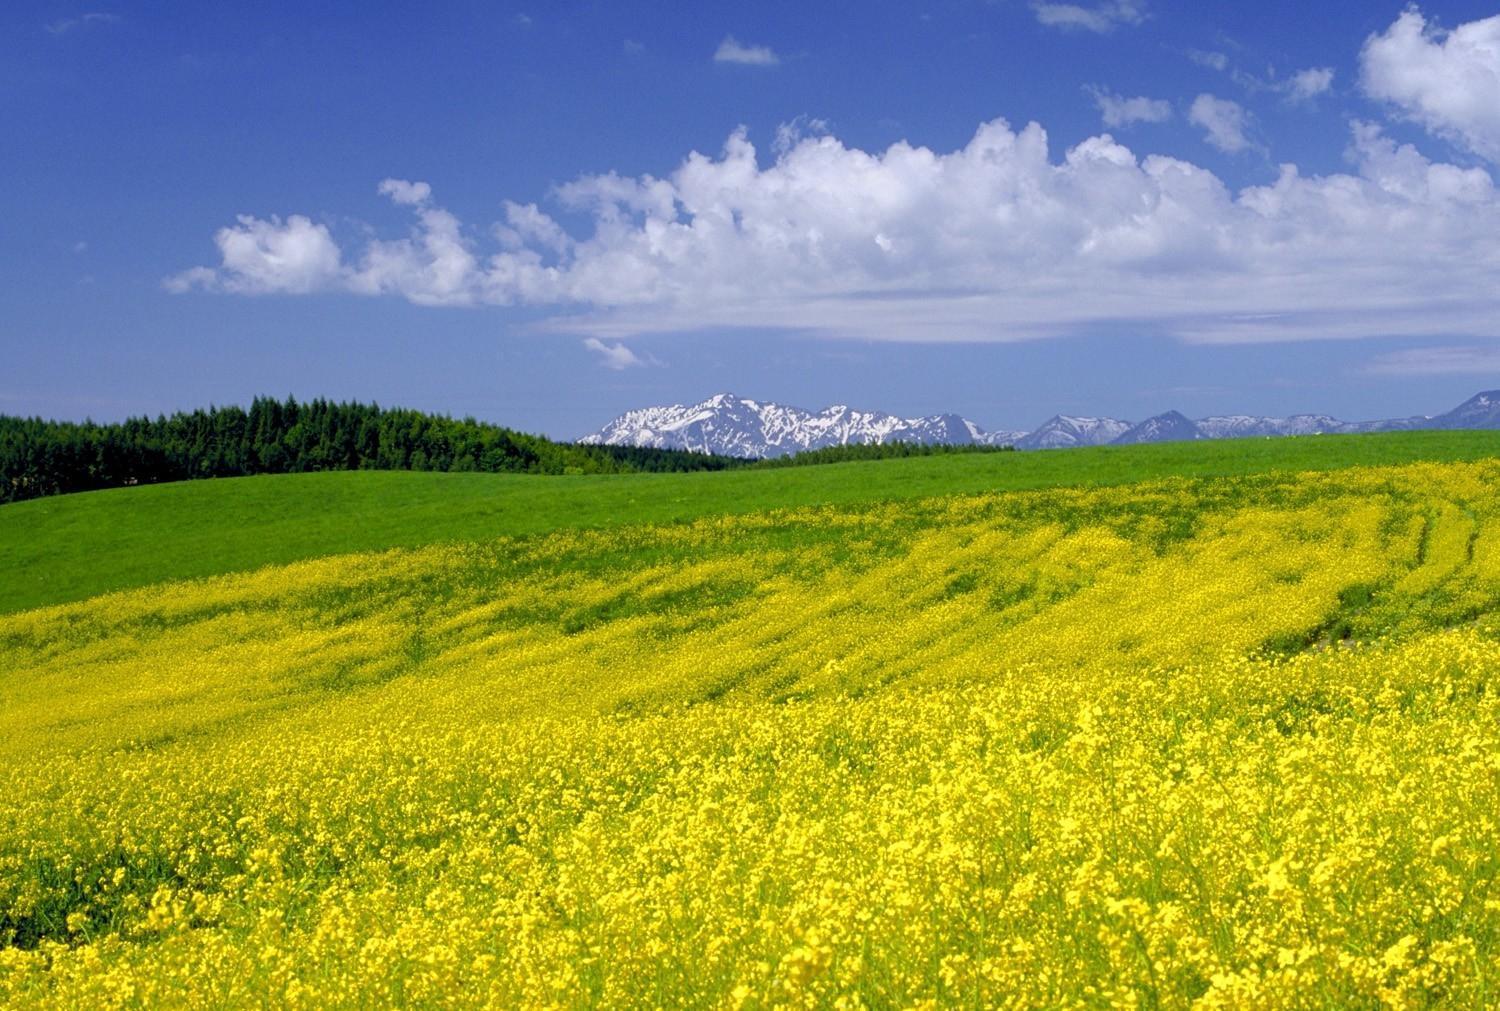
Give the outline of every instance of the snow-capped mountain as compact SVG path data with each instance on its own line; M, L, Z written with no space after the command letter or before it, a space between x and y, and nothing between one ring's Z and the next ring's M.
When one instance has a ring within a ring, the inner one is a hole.
M1114 444L1126 445L1153 442L1182 441L1200 440L1206 437L1196 424L1177 411L1173 410L1149 418L1133 426L1113 440Z
M1443 427L1434 423L1437 419L1425 416L1346 423L1334 430L1341 433L1361 433L1414 430Z
M1109 443L1131 428L1131 422L1110 418L1054 415L1034 431L1015 441L1014 445L1019 449L1044 449L1097 445Z
M1354 432L1430 429L1435 430L1468 429L1500 429L1500 389L1478 393L1450 411L1434 416L1422 416L1347 424L1339 431Z
M989 433L955 413L910 419L838 405L816 412L722 393L695 405L652 407L628 412L580 442L591 444L644 446L748 457L773 457L837 445L900 442L931 444L998 444L1017 433Z
M1195 424L1204 437L1212 439L1266 436L1307 435L1341 431L1346 427L1344 423L1328 415L1300 414L1284 418L1243 415L1213 416L1197 420Z
M1014 445L1028 433L1023 430L1006 430L986 431L973 423L965 419L964 423L968 430L972 441L977 444L997 446Z
M679 449L747 457L773 457L836 445L905 442L931 444L1011 445L1018 449L1043 449L1110 444L1427 429L1500 429L1500 391L1486 391L1441 415L1346 423L1327 415L1302 414L1281 418L1246 415L1224 415L1192 420L1173 410L1135 424L1114 418L1054 415L1031 433L1009 430L989 431L953 413L910 419L838 405L816 412L722 393L692 406L674 405L631 410L580 442Z
M1449 412L1430 419L1425 427L1444 429L1489 429L1500 428L1500 391L1485 391L1474 396Z

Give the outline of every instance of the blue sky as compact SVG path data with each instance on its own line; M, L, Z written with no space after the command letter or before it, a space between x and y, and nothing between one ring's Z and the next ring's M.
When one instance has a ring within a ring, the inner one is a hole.
M814 407L839 402L911 415L954 409L990 428L1030 428L1055 411L1114 415L1327 412L1351 419L1436 412L1500 380L1500 7L1473 3L1188 4L1154 0L804 3L451 3L393 13L361 4L168 5L13 3L0 12L0 412L103 419L281 394L363 399L477 416L566 438L584 434L627 408L731 392Z

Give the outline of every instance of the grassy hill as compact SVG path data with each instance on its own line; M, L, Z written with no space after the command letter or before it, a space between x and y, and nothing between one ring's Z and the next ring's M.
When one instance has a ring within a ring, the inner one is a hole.
M349 539L529 530L536 535L318 558L0 617L0 1007L186 1006L807 1007L1020 1006L1251 1007L1491 1006L1500 987L1500 625L1500 460L1309 471L1353 453L1477 453L1483 439L1453 439L1254 443L936 461L751 475L766 483L502 483L458 497L442 486L371 536L358 525L380 501L324 494L302 512L266 515L334 479L179 487L238 497L243 532L205 514L197 549L212 553L214 526L251 561L280 521L317 551ZM137 551L159 551L178 531L152 527L138 496L78 498L137 510ZM1078 482L1100 485L960 494L959 484ZM1196 467L1238 474L1105 484ZM845 501L755 513L792 495ZM420 530L467 500L457 525Z
M1500 455L1500 431L1400 433L1166 444L1033 453L942 456L783 469L677 474L550 476L392 472L348 472L208 480L86 493L0 505L0 613L69 601L165 580L206 576L334 554L584 528L679 521L719 514L1062 486L1116 485L1164 477L1224 476L1410 462L1475 460Z

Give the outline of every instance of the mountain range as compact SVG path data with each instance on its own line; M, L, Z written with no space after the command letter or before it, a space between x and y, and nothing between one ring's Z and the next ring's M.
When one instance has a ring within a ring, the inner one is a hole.
M900 442L964 445L1009 445L1022 450L1211 439L1430 429L1500 429L1500 390L1478 394L1442 415L1348 423L1326 415L1300 414L1282 418L1240 415L1214 416L1193 420L1174 410L1135 423L1115 418L1055 415L1033 431L988 431L955 413L909 418L837 405L816 412L722 393L696 404L658 406L629 411L583 439L580 443L678 449L743 457L776 457L834 445Z

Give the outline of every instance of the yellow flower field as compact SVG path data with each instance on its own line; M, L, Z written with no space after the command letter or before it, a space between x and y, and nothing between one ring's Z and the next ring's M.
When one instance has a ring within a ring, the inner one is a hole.
M16 1007L292 1006L1123 1007L1485 1006L1500 999L1500 463L1436 465L935 499L855 508L817 509L331 558L0 617L0 1004Z

